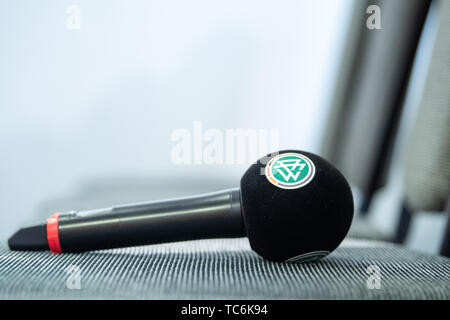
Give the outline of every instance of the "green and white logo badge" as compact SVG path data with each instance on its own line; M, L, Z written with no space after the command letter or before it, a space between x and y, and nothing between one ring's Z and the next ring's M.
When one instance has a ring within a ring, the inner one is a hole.
M315 167L312 161L304 155L297 153L283 153L271 159L265 169L266 178L273 184L284 189L295 189L306 185L312 180L315 174Z

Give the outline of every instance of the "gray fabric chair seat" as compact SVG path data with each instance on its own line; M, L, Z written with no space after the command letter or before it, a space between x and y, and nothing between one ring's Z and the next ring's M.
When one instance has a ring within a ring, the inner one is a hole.
M72 254L54 255L48 252L11 252L4 243L0 245L0 299L204 299L450 299L450 259L410 251L400 246L381 242L347 239L336 251L320 262L303 264L272 263L264 260L251 250L247 238L235 239L217 239L185 242ZM370 275L366 269L373 264L380 268L381 289L367 289L367 280ZM66 272L72 265L80 268L80 290L68 289L66 284L70 275Z

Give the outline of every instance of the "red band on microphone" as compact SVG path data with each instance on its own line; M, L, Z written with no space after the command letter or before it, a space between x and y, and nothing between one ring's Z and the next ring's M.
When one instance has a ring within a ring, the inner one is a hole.
M60 214L56 213L49 218L47 220L47 237L49 248L52 253L62 253L59 237L58 224L60 222L58 222Z

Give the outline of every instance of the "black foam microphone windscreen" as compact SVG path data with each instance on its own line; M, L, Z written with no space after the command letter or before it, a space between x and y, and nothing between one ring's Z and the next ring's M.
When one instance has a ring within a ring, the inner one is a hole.
M248 238L254 251L269 260L284 261L305 260L319 258L328 254L338 246L347 234L353 218L353 199L350 187L343 175L330 163L317 155L303 151L285 150L274 156L263 158L265 163L261 160L250 167L241 179L241 195L242 211Z

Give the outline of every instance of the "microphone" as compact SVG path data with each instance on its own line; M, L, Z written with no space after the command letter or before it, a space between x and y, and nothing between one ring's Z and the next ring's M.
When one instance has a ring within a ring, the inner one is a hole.
M337 248L346 235L352 222L354 209L352 192L344 176L331 164L319 156L308 152L292 150L284 150L262 158L249 167L241 179L239 188L232 189L191 197L159 201L120 205L102 209L69 212L52 216L44 223L20 229L7 241L11 250L49 250L55 253L76 252L189 240L216 238L248 237L252 249L265 259L281 262L300 262L317 260L324 257Z

